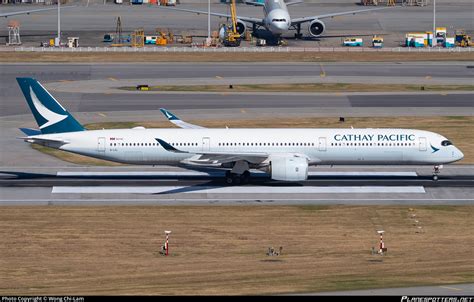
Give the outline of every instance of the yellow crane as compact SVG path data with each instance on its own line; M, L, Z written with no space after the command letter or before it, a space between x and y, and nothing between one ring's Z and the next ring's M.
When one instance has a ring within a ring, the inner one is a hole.
M241 39L241 35L237 32L237 22L236 11L235 0L231 0L230 5L231 15L231 19L232 23L229 27L224 25L224 35L222 39L223 45L227 47L236 47L240 46Z

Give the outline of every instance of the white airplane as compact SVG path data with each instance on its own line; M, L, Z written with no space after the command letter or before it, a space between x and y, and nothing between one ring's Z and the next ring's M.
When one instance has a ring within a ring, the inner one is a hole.
M131 129L87 130L37 81L31 78L17 78L18 83L39 126L39 130L20 128L28 136L22 137L24 141L83 155L115 162L142 165L178 165L218 167L227 169L226 180L228 184L247 182L250 176L249 169L258 169L269 172L271 179L286 181L302 181L307 179L309 165L416 165L433 165L435 169L433 174L434 180L438 179L439 167L443 164L451 163L462 159L464 154L446 138L439 134L427 131L407 129L242 129L210 129L184 122L167 110L161 109L170 121L181 128L159 129L148 129L137 127Z
M386 9L390 7L366 9L317 15L306 17L291 19L287 6L303 3L303 1L297 0L290 1L280 0L265 0L264 3L253 1L244 1L245 3L263 7L264 16L263 19L241 16L237 16L237 24L236 29L241 35L245 32L246 28L245 22L252 24L254 33L258 27L262 27L271 32L274 36L279 37L284 33L290 30L296 30L295 38L302 38L301 29L302 23L309 23L308 28L309 34L313 37L318 37L322 35L326 28L325 24L320 20L339 16L348 15L377 10ZM208 11L205 11L159 6L159 8L207 15ZM230 14L215 13L211 12L210 15L220 17L231 18Z

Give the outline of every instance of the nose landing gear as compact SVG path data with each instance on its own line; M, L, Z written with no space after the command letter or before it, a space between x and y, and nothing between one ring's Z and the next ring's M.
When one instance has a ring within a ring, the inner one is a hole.
M435 165L434 168L432 176L433 181L437 181L439 179L438 175L439 175L441 171L440 170L444 167L441 165Z

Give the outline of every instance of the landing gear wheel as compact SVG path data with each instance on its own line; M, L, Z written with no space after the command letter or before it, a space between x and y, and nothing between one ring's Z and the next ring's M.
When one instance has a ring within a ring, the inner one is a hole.
M303 34L299 33L296 33L295 35L295 39L302 39L303 38Z
M239 175L234 175L233 182L237 185L241 183L241 179Z
M231 172L230 171L226 171L225 176L225 180L227 184L232 185L234 182L234 178Z
M438 165L434 166L434 169L432 177L433 181L437 181L438 179L438 175L440 172L441 167L442 169L442 165L440 166L436 166Z
M249 171L245 171L241 176L241 183L247 184L249 182L250 178L250 173Z

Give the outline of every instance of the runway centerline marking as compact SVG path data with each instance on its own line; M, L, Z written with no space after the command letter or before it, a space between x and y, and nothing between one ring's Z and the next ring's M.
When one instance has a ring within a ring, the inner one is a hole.
M78 172L72 171L60 171L55 174L58 176L81 176L85 177L90 176L212 176L217 177L226 175L223 171L209 172L187 171L178 171L174 172L168 171L159 172L145 171L129 171L131 172L117 171L104 172L96 171L82 171ZM380 172L371 172L367 171L353 172L330 172L322 171L320 172L309 172L307 176L384 176L412 177L416 177L418 176L416 172L398 172L394 171ZM251 171L252 177L267 177L266 173L259 171Z
M55 186L51 189L53 194L61 193L72 194L143 194L156 194L160 193L165 194L185 193L186 194L340 194L375 193L426 193L424 186L341 186L311 187L283 187L261 186L238 186L234 187L202 186Z
M452 287L444 286L440 286L440 288L449 289L458 291L462 291L462 289Z

